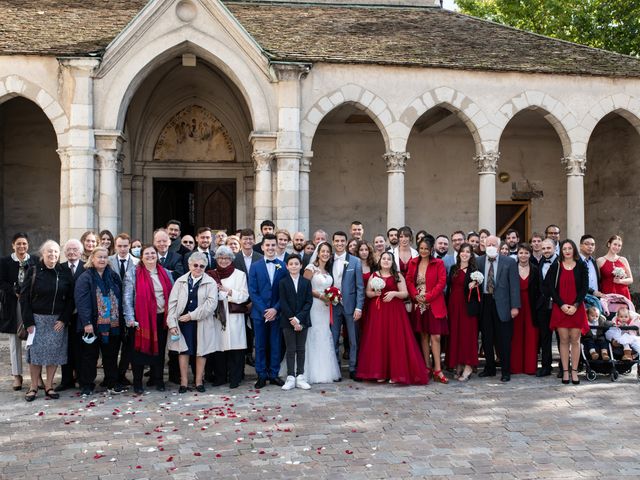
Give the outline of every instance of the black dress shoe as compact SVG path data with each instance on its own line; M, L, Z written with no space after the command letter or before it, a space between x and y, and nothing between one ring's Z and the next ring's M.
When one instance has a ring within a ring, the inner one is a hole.
M186 386L180 385L178 391L179 394L183 394L187 392L188 388Z
M261 389L265 387L267 382L268 381L264 378L258 378L254 386L255 389Z
M536 377L541 377L550 376L551 374L551 370L546 368L539 368L536 372Z
M127 376L122 376L118 378L118 383L124 386L130 386L133 384L125 377Z
M75 388L75 384L63 383L61 383L61 384L55 387L54 390L56 392L61 392L70 389Z
M275 378L271 378L269 381L271 385L275 385L281 387L284 385L284 381L278 377L273 377Z
M501 375L501 377L500 381L503 382L509 382L511 378L510 375L511 374L505 373Z
M479 377L483 378L488 377L492 377L496 376L496 373L497 372L485 369L479 373L478 376Z
M164 392L166 389L164 382L159 382L158 384L157 382L156 389L157 391Z
M239 387L240 383L230 383L229 387L230 389L234 389Z
M358 377L357 379L356 373L355 371L351 371L349 375L351 380L355 381L356 382L361 382L361 381Z
M206 391L204 385L196 385L195 389L197 389L195 390L201 393L204 393Z

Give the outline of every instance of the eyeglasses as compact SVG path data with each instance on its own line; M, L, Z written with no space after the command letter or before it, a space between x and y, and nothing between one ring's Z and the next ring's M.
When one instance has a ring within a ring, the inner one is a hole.
M181 242L184 244L194 244L194 241L184 240Z
M195 268L199 268L202 269L206 268L206 265L199 264L195 264L195 263L191 265Z

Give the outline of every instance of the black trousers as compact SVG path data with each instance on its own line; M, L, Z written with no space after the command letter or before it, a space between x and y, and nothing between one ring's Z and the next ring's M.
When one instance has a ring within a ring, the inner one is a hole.
M494 350L497 351L500 357L502 374L510 374L511 344L513 333L513 321L502 322L499 317L493 295L484 294L480 325L482 334L482 346L485 353L485 370L490 373L495 373L496 369Z
M308 329L305 327L300 331L296 331L291 327L286 327L282 329L284 337L286 350L287 374L289 376L304 375L305 353L305 346Z
M116 385L118 378L117 360L120 343L120 335L110 335L107 343L103 343L99 335L91 345L82 342L82 347L80 373L80 387L93 389L95 385L95 381L97 374L97 363L99 355L101 355L104 372L104 383L107 388L111 388Z
M209 379L214 385L222 385L228 382L232 385L238 385L241 381L244 373L245 353L246 349L238 349L221 352L215 352L209 355L207 361L207 365L210 365L212 369Z
M245 315L245 328L247 343L247 348L244 352L249 356L253 354L254 346L254 331L252 325L252 321L250 315Z
M61 385L75 385L76 381L79 381L81 361L81 350L83 342L81 338L81 334L76 331L77 315L73 314L70 324L67 328L68 332L68 359L66 364L61 366Z
M552 366L552 337L553 333L549 327L550 324L551 310L545 309L540 311L538 316L539 328L539 333L541 356L541 368L551 370Z
M118 371L119 379L124 378L131 362L131 353L133 349L135 333L135 327L125 327L125 335L121 335L121 342L119 350L120 352L120 356L118 366Z

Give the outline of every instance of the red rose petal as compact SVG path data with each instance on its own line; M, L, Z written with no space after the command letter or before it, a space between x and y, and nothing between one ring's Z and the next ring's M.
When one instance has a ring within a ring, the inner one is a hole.
M173 456L169 456L166 460L166 462L172 462L174 457Z
M139 469L143 468L141 467L143 466L138 465L134 468Z
M217 455L216 453L216 458L220 458L222 455L218 453Z
M92 458L97 459L99 459L104 457L105 456L101 454L97 454Z
M194 455L195 456L199 456L203 455L199 452L194 452L193 456Z
M345 450L344 453L346 453L348 455L352 455L353 453L353 451L351 450Z

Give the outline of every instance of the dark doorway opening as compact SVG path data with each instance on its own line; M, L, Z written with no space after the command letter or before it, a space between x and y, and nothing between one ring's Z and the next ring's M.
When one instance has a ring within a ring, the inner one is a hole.
M236 230L236 184L234 179L203 181L159 179L154 179L153 187L154 191L154 228L164 227L168 219L176 219L182 222L182 234L194 234L197 229L202 226L207 226L215 230L223 229L230 233Z

